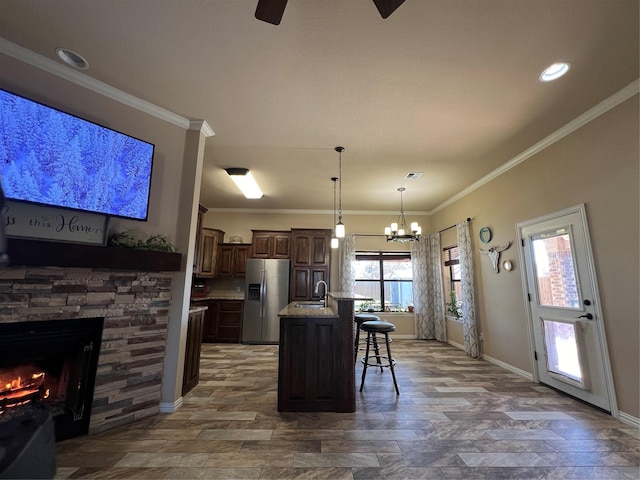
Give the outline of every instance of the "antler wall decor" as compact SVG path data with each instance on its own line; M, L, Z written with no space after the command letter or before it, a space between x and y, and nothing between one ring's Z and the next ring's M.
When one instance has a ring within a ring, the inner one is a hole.
M512 245L512 241L508 241L507 245L501 246L492 246L486 250L479 248L480 252L488 256L492 264L493 270L495 273L499 273L499 263L500 253L508 249Z

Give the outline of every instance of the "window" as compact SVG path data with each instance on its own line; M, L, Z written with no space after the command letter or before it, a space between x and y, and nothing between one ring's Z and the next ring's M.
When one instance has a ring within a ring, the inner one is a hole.
M445 298L445 310L447 315L460 319L462 315L461 308L463 303L459 300L462 298L461 283L461 271L459 261L459 250L457 245L444 248L444 258L445 274L449 281L449 291Z
M372 311L390 311L394 312L407 311L407 307L413 304L412 280L413 276L410 252L357 252L354 264L355 280L355 293L373 298L373 302L356 302L356 308Z

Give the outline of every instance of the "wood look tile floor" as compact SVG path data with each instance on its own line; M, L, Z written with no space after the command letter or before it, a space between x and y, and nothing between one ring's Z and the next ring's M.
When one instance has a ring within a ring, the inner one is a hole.
M438 342L396 339L391 345L401 394L396 396L389 370L369 369L362 394L358 392L356 413L277 413L277 346L253 346L230 344L203 344L200 384L185 397L183 406L175 414L161 414L110 431L57 443L57 478L128 479L308 479L640 479L640 436L637 430L600 411L481 360L471 359L458 349ZM362 366L355 371L358 385Z

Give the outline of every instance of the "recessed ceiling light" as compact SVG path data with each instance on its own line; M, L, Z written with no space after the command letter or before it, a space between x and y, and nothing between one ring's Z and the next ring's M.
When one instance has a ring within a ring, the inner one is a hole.
M560 62L559 63L555 63L546 68L539 76L539 80L543 82L548 82L560 78L568 72L570 68L570 63Z
M67 49L63 48L57 48L56 52L59 58L68 65L76 69L85 70L89 68L89 63L82 56L77 53Z

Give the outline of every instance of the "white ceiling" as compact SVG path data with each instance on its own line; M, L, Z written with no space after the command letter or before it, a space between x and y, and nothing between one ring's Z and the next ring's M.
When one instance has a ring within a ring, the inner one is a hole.
M189 119L204 119L216 134L207 140L201 202L212 208L332 210L334 189L330 178L338 173L337 145L343 145L343 210L352 211L398 212L400 186L405 186L405 210L430 212L602 101L635 81L639 75L639 0L408 0L384 21L371 0L289 0L280 26L270 25L253 18L257 0L0 0L0 35L7 40L56 61L55 47L65 47L83 55L91 65L86 75ZM244 200L223 170L226 166L251 168L266 195L260 200ZM556 60L571 62L572 68L566 77L551 83L538 82L538 74ZM424 172L418 180L403 180L408 172Z

